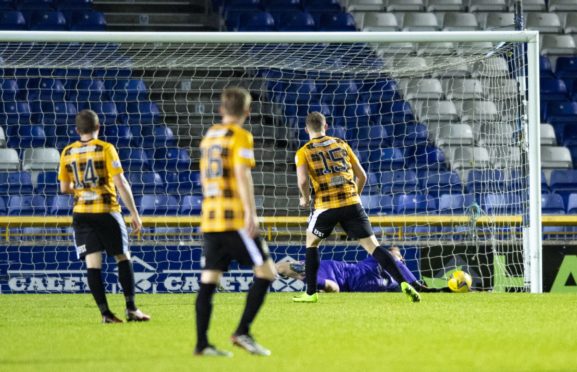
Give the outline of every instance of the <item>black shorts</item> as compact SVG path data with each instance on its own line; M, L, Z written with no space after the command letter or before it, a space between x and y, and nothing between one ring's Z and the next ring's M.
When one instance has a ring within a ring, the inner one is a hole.
M204 241L202 264L202 268L208 270L227 271L232 260L236 260L240 265L249 266L261 266L269 257L269 253L267 245L260 237L252 238L243 230L238 231L203 233Z
M368 217L361 204L354 204L348 206L337 208L314 210L310 216L307 230L316 236L323 239L329 236L338 222L350 238L357 239L361 239L369 237L374 234Z
M114 256L124 254L128 254L128 235L125 223L120 213L115 212L111 213L73 213L73 226L76 249L78 258L83 259L87 254L104 251L109 255Z

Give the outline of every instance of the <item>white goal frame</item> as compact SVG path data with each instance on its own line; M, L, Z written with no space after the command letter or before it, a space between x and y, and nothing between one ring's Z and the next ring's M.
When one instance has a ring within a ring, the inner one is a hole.
M528 84L527 88L528 128L529 196L529 226L524 233L524 250L527 254L525 271L531 281L530 292L535 293L542 293L542 266L541 205L540 156L539 57L539 33L535 31L497 31L437 32L197 32L193 33L177 32L166 33L152 32L102 32L20 31L0 31L0 42L66 42L159 43L302 43L396 43L409 42L416 43L439 42L519 42L527 44Z

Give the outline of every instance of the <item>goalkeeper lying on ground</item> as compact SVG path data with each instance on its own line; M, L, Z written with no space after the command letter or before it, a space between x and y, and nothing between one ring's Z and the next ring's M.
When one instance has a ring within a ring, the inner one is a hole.
M321 260L317 276L317 289L327 292L400 292L399 284L393 279L391 275L381 268L372 256L368 256L367 258L357 263L350 263L332 260ZM419 282L405 264L398 248L393 246L390 250L391 254L396 258L396 263L405 280L420 292L450 292L449 287L441 288L429 288ZM300 280L304 280L304 262L293 261L291 262L280 262L276 264L278 273L282 276Z

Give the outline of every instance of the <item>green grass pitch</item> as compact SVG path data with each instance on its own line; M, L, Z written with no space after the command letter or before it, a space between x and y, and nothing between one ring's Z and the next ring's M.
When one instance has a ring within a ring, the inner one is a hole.
M577 370L577 295L492 294L488 293L448 294L425 294L421 303L413 304L400 294L323 294L318 304L295 304L291 302L291 294L271 294L255 323L253 332L257 340L272 350L273 355L268 358L252 356L229 345L228 336L234 328L244 304L244 294L217 294L210 332L211 341L218 346L234 351L236 355L230 359L195 358L191 355L195 339L193 294L167 295L141 295L137 298L141 308L153 316L151 323L102 325L90 295L0 295L0 371L301 371L424 371L478 370L482 371L553 370ZM112 309L121 312L122 301L121 295L109 296Z

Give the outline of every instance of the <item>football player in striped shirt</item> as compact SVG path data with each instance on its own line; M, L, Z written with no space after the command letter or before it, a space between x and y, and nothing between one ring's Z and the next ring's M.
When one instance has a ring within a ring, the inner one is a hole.
M404 278L396 265L393 257L387 249L379 245L360 200L360 195L366 181L366 174L358 159L348 144L342 139L326 135L327 124L324 115L318 112L311 112L306 119L306 128L310 141L297 151L295 159L301 207L308 208L311 200L310 183L314 192L314 208L310 216L306 236L306 246L305 267L307 290L292 300L296 302L318 302L318 297L316 280L320 262L318 250L321 241L330 235L336 225L340 224L350 237L358 239L360 244L401 286L402 291L414 302L420 302L420 295Z
M138 309L134 301L135 283L128 243L128 234L117 198L117 191L131 214L133 233L138 233L142 225L134 200L131 188L123 174L122 166L116 150L113 145L98 139L100 126L97 114L90 110L83 110L76 115L76 130L80 137L79 141L73 142L62 151L59 170L60 192L74 194L73 226L77 257L86 261L88 286L102 315L102 323L121 323L122 321L113 314L109 308L101 275L102 261L102 251L106 251L108 255L114 256L118 266L118 277L123 290L126 302L126 317L128 321L147 321L151 318Z
M276 276L276 271L265 242L259 235L259 223L257 218L251 170L255 165L252 134L242 127L249 114L251 99L250 94L243 88L229 88L224 90L221 96L220 111L222 118L221 123L213 125L207 132L200 145L201 151L200 171L203 194L201 225L204 240L203 255L203 268L196 303L197 342L194 353L199 356L232 356L229 352L220 350L209 343L207 334L212 310L212 298L223 272L227 271L232 259L242 265L251 266L254 271L254 281L248 293L244 311L237 329L231 337L232 343L254 354L268 356L270 351L258 344L250 334L250 327L263 303L269 287Z

